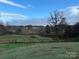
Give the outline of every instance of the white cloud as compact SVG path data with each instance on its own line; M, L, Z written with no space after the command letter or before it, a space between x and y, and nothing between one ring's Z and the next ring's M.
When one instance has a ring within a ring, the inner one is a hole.
M72 7L71 10L72 14L73 14L77 15L79 12L79 8L78 10L79 6L77 7Z
M11 25L47 25L47 18L39 18L41 19L37 18L33 18L35 19L24 20L22 21L14 20L8 23Z
M67 18L67 20L70 24L74 24L79 21L79 6L69 6L69 7L62 9L60 9L60 11L64 11L65 14Z
M25 6L12 2L8 0L0 0L0 3L4 3L7 4L18 7L23 8L27 8Z
M60 9L60 11L64 11L66 15L71 16L78 16L79 14L79 6L72 6L62 9Z
M6 25L6 22L10 22L9 23L13 21L15 23L17 22L15 21L20 22L25 21L29 18L28 17L20 14L16 14L10 13L0 12L0 22L4 22L2 23Z
M12 20L10 19L22 20L27 19L27 16L22 15L20 14L16 14L10 13L0 12L0 19L5 20L3 19Z

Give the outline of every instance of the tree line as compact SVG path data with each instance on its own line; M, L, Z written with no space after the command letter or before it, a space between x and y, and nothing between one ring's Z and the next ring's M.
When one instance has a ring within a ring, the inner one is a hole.
M79 34L79 22L75 23L77 24L69 25L66 18L64 14L64 12L55 11L52 15L52 13L50 13L50 19L48 20L49 24L50 25L46 25L45 28L45 35L51 37L62 38L78 38ZM77 39L73 39L75 40ZM79 41L79 40L78 39L78 41Z

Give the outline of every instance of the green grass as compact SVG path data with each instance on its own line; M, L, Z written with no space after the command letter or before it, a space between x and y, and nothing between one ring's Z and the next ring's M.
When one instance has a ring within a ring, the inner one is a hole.
M20 45L16 45L16 48L11 48L2 52L0 52L0 59L79 59L79 43L78 42L76 43L72 43L74 42L70 43L71 42L68 43L64 43L66 42L62 43L43 43L39 44L41 43L30 45L22 45L24 46ZM6 50L6 46L5 47L1 47L0 45L0 48L5 48ZM7 48L9 48L10 46L14 46L15 45L11 45L8 47Z
M0 43L2 41L3 42L7 41L12 42L12 41L21 42L37 42L48 41L52 41L52 39L50 38L43 37L36 35L3 35L5 36L0 36Z
M16 40L18 42L30 42L30 43L21 44L16 43L18 44L11 43L13 44L9 43L11 44L0 44L0 59L79 59L79 42L67 42L53 43L31 43L31 42L38 42L47 41L51 41L52 39L51 38L43 37L36 35L6 35L4 36L0 36L0 43L3 39L3 41L8 41L13 40L11 41Z

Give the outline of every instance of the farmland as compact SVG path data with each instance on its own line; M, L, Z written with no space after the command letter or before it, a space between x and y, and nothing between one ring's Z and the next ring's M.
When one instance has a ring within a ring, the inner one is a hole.
M21 35L7 35L3 36L0 36L0 41L5 42L3 41L8 41L13 40L11 41L16 40L18 42L26 42L24 44L22 43L14 43L2 44L4 43L0 44L0 59L79 59L79 43L77 42L61 42L55 43L57 42L53 43L55 42L52 43L48 42L50 43L45 43L42 41L47 41L45 42L49 41L53 40L53 39L45 37L41 37L36 35L27 35L29 36ZM44 43L31 43L34 42L40 42L38 41L42 42ZM27 43L28 42L30 43Z

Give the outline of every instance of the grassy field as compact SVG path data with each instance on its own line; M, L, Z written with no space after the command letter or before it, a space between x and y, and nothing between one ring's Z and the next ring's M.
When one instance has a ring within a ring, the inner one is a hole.
M24 44L18 44L20 43L16 44L0 44L0 59L79 59L79 42L62 42L58 43L32 43L26 44L28 43ZM19 41L24 41L24 40L28 42L28 41L32 40L36 41L37 38L37 42L38 41L42 40L40 41L45 40L46 42L47 39L51 40L51 38L47 38L38 36L34 35L36 36L26 36L18 35L20 36L16 35L9 35L11 36L7 35L8 36L0 36L0 40L4 39L2 40L6 39L4 40L15 40L15 39Z
M5 36L0 36L0 43L15 42L24 42L22 43L27 42L25 43L31 42L29 43L34 42L44 42L53 41L51 38L43 37L36 35L3 35Z

